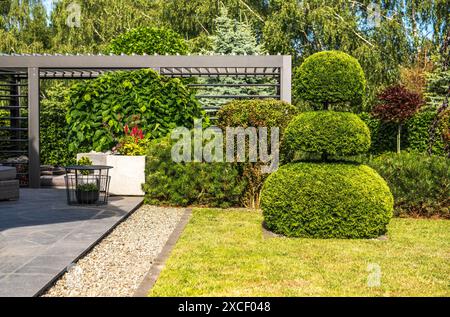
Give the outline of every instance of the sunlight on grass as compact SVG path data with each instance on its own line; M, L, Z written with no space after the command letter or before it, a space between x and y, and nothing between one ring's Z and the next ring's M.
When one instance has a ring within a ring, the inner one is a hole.
M385 241L378 240L296 239L264 236L261 225L262 216L259 212L240 210L194 209L192 218L173 251L150 296L450 296L450 222L442 220L406 219L392 219L389 228L389 240ZM381 271L381 285L377 287L368 287L368 264L380 265Z

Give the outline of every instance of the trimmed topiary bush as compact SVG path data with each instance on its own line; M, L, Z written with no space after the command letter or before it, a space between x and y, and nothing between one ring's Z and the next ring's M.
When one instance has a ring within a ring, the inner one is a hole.
M294 77L294 92L298 98L319 107L316 109L325 109L336 106L343 106L360 107L363 102L363 98L365 93L366 83L364 72L357 59L343 52L337 51L324 51L312 55L307 58L295 72Z
M289 124L285 131L284 148L288 157L292 157L293 154L298 151L308 153L321 154L324 159L330 156L350 156L365 153L369 150L371 142L370 135L370 131L366 124L355 114L345 112L323 111L305 112L295 117Z
M370 161L369 164L383 176L386 180L393 193L395 199L396 215L401 216L426 216L424 217L438 216L446 218L450 218L450 160L444 157L432 156L425 154L402 152L401 154L393 153L386 153Z
M292 163L283 166L274 174L270 175L264 185L261 197L261 203L266 227L271 231L291 237L328 238L374 238L386 233L388 224L393 213L393 197L386 183L374 170L367 166L347 163Z
M124 125L132 123L141 127L146 138L158 138L166 135L174 128L178 126L192 127L194 118L203 117L204 112L197 100L193 91L189 89L178 79L161 76L153 70L144 69L136 71L120 71L108 73L93 80L80 82L73 86L69 94L69 112L67 116L69 127L69 150L74 151L102 151L112 149L124 135Z
M169 29L153 27L140 27L131 30L119 36L110 43L109 50L111 53L118 54L124 53L130 55L134 53L137 54L147 54L151 55L156 54L163 55L167 54L172 55L180 54L182 55L188 53L188 46L186 41L177 33Z
M284 131L289 122L298 111L295 107L285 102L278 100L269 99L267 100L243 100L233 101L227 104L219 110L217 114L218 120L217 124L224 132L227 127L268 127L268 138L271 134L270 127L279 127L280 139L283 140ZM260 193L263 183L268 175L261 173L261 163L245 162L247 163L239 163L243 176L247 181L247 187L244 202L244 206L252 208L258 208Z
M214 162L215 163L193 162L174 162L172 159L172 146L176 143L168 137L160 139L152 140L148 149L146 161L146 181L143 187L145 194L145 202L150 204L184 206L195 205L200 206L221 207L226 208L240 205L240 202L246 186L245 180L240 176L237 164Z

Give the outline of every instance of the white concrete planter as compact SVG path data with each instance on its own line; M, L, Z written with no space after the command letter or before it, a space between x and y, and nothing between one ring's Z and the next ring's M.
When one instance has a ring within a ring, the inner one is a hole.
M109 172L111 179L109 191L111 195L140 196L144 195L141 186L145 181L145 156L131 156L113 155L102 153L97 153L94 152L90 153L81 153L77 154L77 161L82 157L87 157L91 159L94 165L106 165L114 167Z

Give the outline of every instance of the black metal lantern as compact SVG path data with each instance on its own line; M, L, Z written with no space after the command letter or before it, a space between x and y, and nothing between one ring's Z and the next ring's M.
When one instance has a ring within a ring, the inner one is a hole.
M109 176L109 170L112 166L94 165L89 166L77 165L71 166L65 167L66 171L65 181L66 183L67 201L69 205L102 205L107 204L109 195L109 185L111 176Z

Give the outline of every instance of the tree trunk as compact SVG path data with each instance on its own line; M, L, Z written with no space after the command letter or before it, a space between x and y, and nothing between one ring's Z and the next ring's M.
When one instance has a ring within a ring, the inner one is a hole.
M397 136L397 153L399 154L401 151L401 131L402 125L400 124L398 125Z

